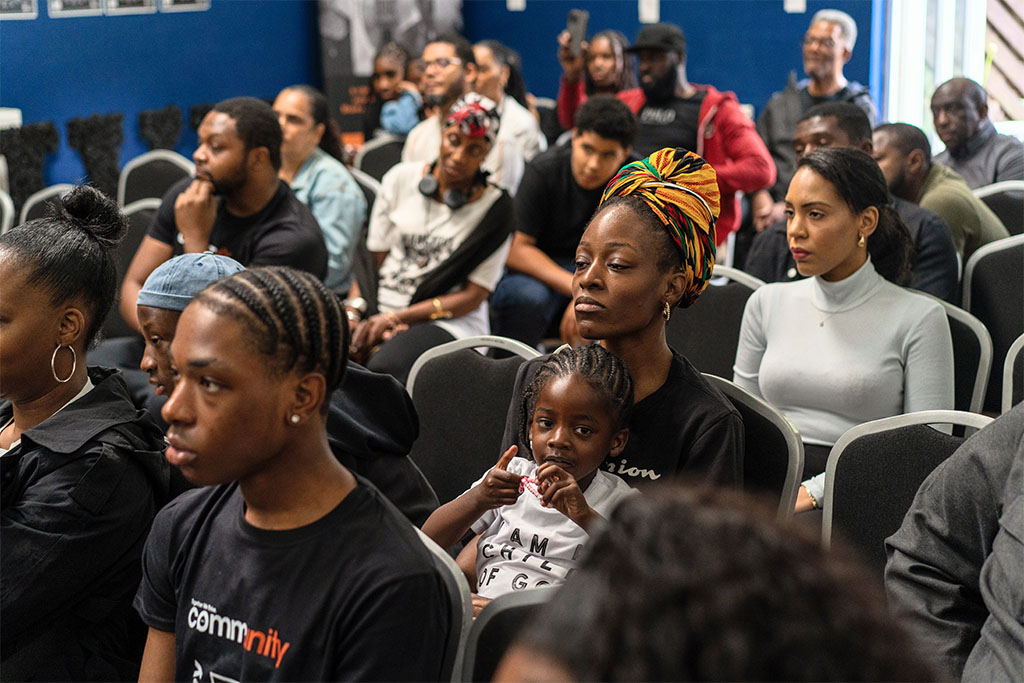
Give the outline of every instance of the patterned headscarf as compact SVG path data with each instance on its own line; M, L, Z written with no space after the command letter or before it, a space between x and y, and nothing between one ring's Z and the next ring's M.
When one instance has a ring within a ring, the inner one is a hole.
M494 102L488 98L474 92L469 92L458 99L450 109L443 122L443 129L457 124L461 133L472 138L486 137L489 143L494 144L499 126L500 118Z
M692 152L679 148L663 148L645 159L625 165L608 183L601 198L602 205L613 197L634 196L645 202L665 228L682 253L682 270L688 277L688 286L678 305L684 307L691 305L705 288L713 270L716 252L715 227L720 211L720 197L716 172L704 159Z

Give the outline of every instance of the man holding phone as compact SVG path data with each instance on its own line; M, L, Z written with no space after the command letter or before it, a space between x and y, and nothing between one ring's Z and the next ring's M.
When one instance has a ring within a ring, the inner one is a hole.
M704 158L715 168L722 199L721 210L716 229L716 243L722 245L729 233L739 228L740 214L737 192L751 192L773 184L776 173L770 154L755 129L753 122L744 115L734 94L720 91L711 86L691 84L686 77L686 42L682 30L674 24L661 23L643 26L639 31L636 42L627 50L637 55L640 78L645 100L638 114L639 127L634 147L637 155L643 158L664 147L681 147L693 151Z

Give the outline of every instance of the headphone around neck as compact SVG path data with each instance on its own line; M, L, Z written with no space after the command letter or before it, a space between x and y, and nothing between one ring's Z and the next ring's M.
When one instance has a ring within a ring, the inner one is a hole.
M458 189L450 189L446 190L440 200L453 211L461 208L467 203L474 188L478 185L486 185L488 173L478 169L468 193ZM439 184L433 173L437 164L436 159L430 166L428 172L421 180L418 185L418 189L423 196L430 198L438 198Z

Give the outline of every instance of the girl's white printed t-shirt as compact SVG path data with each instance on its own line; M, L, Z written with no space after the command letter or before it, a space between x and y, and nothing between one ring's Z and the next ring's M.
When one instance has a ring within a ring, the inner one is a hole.
M583 547L589 539L587 532L556 509L542 507L539 499L526 487L515 503L488 511L472 525L473 533L482 534L477 546L477 593L488 598L494 598L511 591L560 584L577 565ZM603 517L607 517L620 501L636 492L619 477L597 470L594 478L584 493L588 505ZM509 464L507 471L525 477L535 477L537 466L533 460L516 456Z

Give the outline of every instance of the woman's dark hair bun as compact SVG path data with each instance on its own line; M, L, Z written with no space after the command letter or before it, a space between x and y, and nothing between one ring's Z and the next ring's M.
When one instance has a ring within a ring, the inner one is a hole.
M109 249L115 247L124 236L128 229L127 221L114 200L95 188L87 185L81 185L75 187L61 198L60 205L54 212L54 217L64 220L93 236L101 245Z

